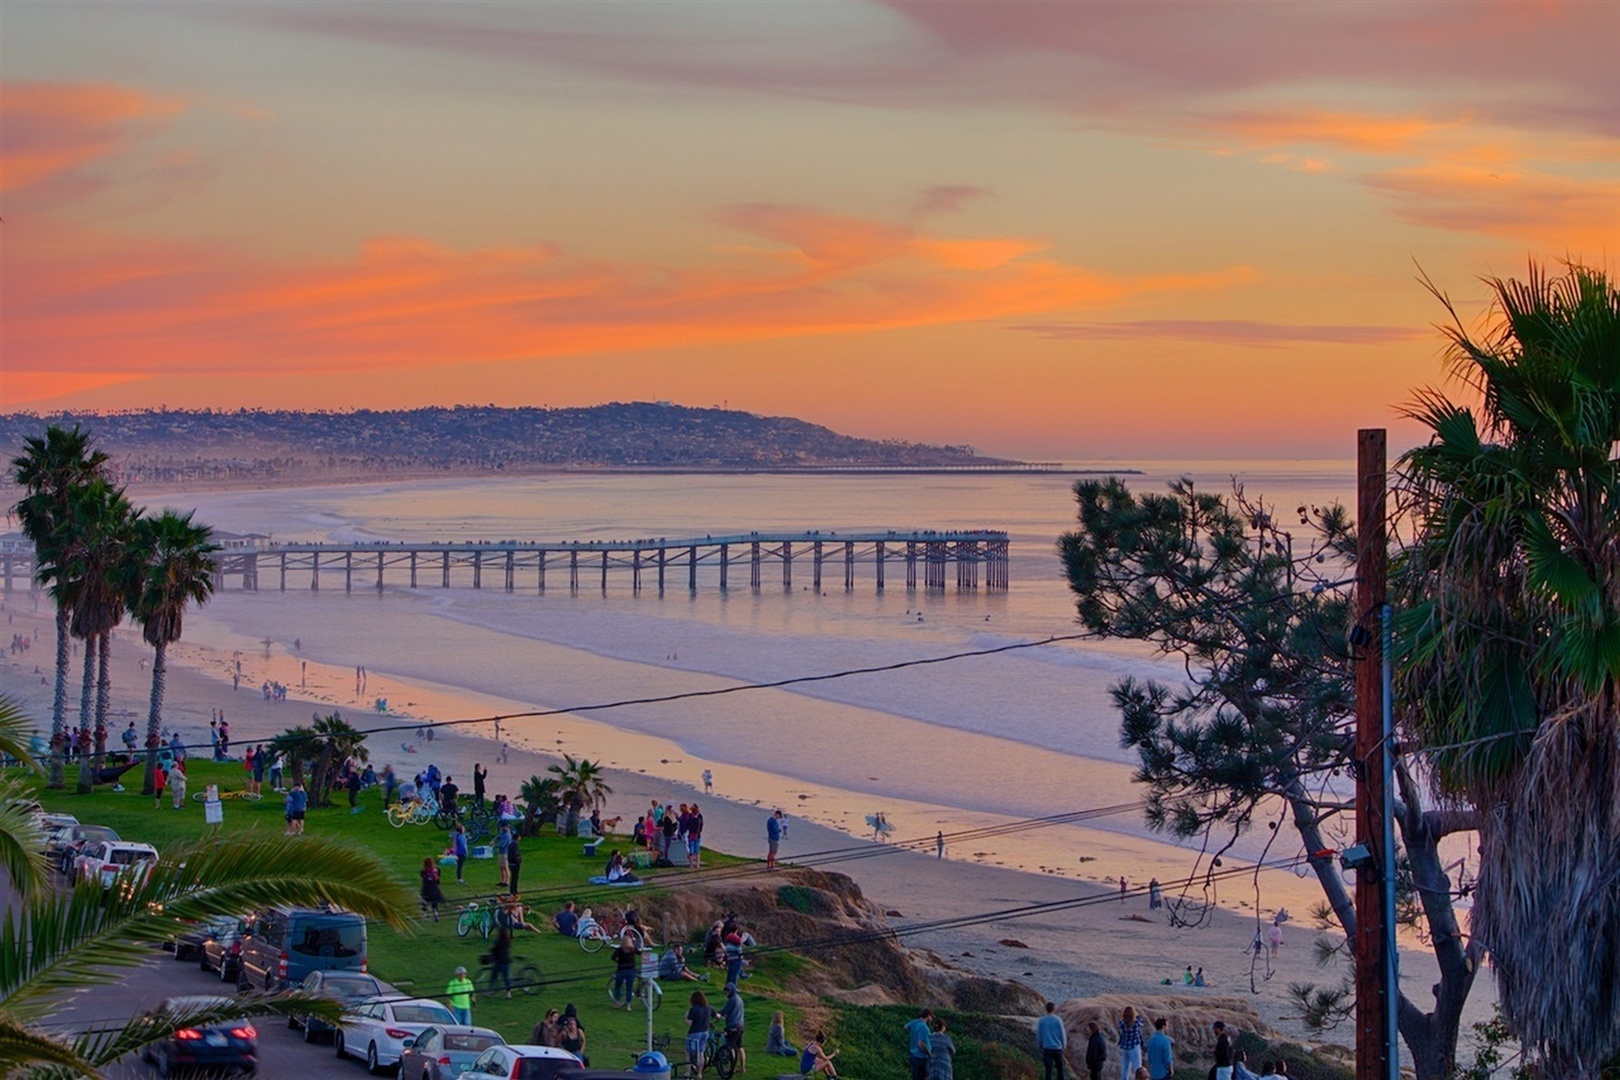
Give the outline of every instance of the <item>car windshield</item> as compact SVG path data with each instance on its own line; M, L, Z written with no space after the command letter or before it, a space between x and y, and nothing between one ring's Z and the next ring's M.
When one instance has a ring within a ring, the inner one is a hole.
M559 1070L576 1064L565 1059L549 1058L524 1058L519 1062L512 1080L552 1080Z
M395 1007L394 1016L396 1021L406 1023L455 1023L455 1017L442 1007L425 1005L401 1005Z
M111 854L109 862L119 865L130 865L142 861L154 861L156 857L153 853L139 850L127 850L115 849Z
M481 1035L445 1033L444 1042L445 1049L462 1052L481 1052L500 1042L499 1038Z
M329 975L324 978L322 985L325 990L335 995L352 997L376 995L379 991L379 985L367 975Z

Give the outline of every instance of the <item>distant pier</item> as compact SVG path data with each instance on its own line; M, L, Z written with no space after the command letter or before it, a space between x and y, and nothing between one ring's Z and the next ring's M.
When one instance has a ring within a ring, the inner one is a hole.
M946 591L953 577L957 591L1008 589L1008 536L1004 531L919 531L871 532L756 532L720 536L555 542L453 542L269 543L253 548L228 548L216 554L216 588L235 587L251 591L297 588L322 589L454 587L544 592L549 587L608 589L616 584L637 593L644 588L727 589L741 584L745 573L748 587L757 592L770 583L791 591L796 581L820 592L826 583L852 591L863 576L879 591L902 580L907 590ZM9 591L13 569L8 562L4 570Z

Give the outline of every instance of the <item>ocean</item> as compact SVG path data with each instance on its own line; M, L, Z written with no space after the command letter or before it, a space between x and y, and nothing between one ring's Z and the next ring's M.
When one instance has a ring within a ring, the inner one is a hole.
M568 737L571 751L621 764L652 761L689 781L705 766L721 778L750 777L732 789L858 833L866 812L883 812L899 836L922 837L1136 800L1132 751L1121 749L1108 687L1126 674L1175 681L1184 677L1180 665L1132 642L1066 642L852 677L656 704L588 709L584 706L882 666L1070 635L1079 631L1055 544L1074 519L1073 475L1066 474L571 475L395 482L336 487L205 493L184 499L200 521L231 532L263 532L278 540L569 540L683 537L776 530L1001 529L1010 533L1010 589L992 591L908 591L891 568L887 591L877 593L867 565L847 593L837 572L816 593L797 569L792 590L767 576L763 588L676 587L632 593L627 575L571 593L558 574L547 591L455 588L307 589L224 590L187 622L186 641L222 649L260 648L290 674L301 660L330 669L366 668L370 679L466 694L464 719L495 699L520 709L565 709L591 722L591 746L550 718L508 721L504 736L547 750ZM1150 833L1135 812L974 842L974 858L1077 876L1173 874L1191 868L1190 852ZM1184 474L1208 489L1229 490L1233 477L1277 507L1353 500L1354 462L1207 462L1073 463L1076 469L1130 468L1129 485L1149 492ZM1272 837L1262 828L1230 853L1252 860ZM1279 833L1267 857L1296 855L1297 836Z

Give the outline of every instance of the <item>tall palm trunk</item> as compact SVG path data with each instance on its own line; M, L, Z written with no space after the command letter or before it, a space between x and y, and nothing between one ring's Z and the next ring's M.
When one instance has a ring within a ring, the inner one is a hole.
M58 604L56 618L56 659L50 749L48 786L53 789L65 788L65 760L68 737L65 717L67 684L70 667L70 612L66 606Z
M95 766L99 770L105 758L110 708L110 631L104 631L98 636L97 643L99 657L96 702L96 719L94 737Z
M154 646L152 680L146 741L146 762L142 793L147 796L155 793L155 774L159 742L161 735L161 715L166 683L166 643L160 642Z
M90 733L93 722L94 693L96 684L96 666L97 656L93 638L86 638L84 648L84 673L81 696L80 721L75 737L75 747L79 768L76 789L78 793L87 794L93 791L94 774L90 767L88 751L91 743Z

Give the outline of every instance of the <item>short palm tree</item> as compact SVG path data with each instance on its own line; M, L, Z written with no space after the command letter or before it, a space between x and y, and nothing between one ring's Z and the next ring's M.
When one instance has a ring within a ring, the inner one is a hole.
M1541 1056L1550 1076L1595 1077L1602 1061L1620 1051L1620 988L1614 964L1620 925L1620 560L1620 294L1602 272L1573 265L1556 278L1532 268L1526 282L1490 280L1499 319L1482 341L1458 323L1451 333L1454 371L1478 398L1472 408L1427 391L1409 410L1430 432L1429 442L1404 457L1405 494L1414 508L1415 541L1400 565L1411 609L1403 694L1432 757L1441 786L1491 812L1484 814L1472 931L1491 953L1504 1012L1512 1031Z
M250 836L167 851L157 869L137 888L104 892L95 882L83 883L66 897L50 889L38 829L29 815L9 803L27 789L15 782L0 785L0 861L21 901L9 905L4 934L0 934L0 1076L68 1077L97 1075L119 1058L190 1025L270 1014L326 1012L331 1006L291 996L245 997L224 1005L165 1016L132 1018L121 1027L91 1032L66 1040L39 1028L67 991L104 984L108 969L134 968L151 958L151 946L172 934L180 921L256 909L274 904L336 904L404 931L412 896L376 857L354 848L311 836L292 843L279 836ZM27 724L11 704L0 700L0 753L12 754L37 771L26 750Z
M519 798L525 805L525 814L523 822L524 835L533 835L547 823L555 821L562 805L560 781L555 777L542 778L535 774L521 784Z
M152 681L146 737L146 763L143 794L153 793L158 745L161 738L167 647L181 638L184 610L192 603L203 604L213 592L214 566L210 527L193 524L191 512L182 515L168 509L158 516L137 520L130 557L126 562L125 596L132 617L142 625L143 637L153 649Z
M603 778L604 773L599 763L582 758L576 759L565 753L563 765L550 765L547 770L557 776L565 808L565 834L576 837L582 810L599 808L605 805L607 796L612 795L612 789Z
M16 509L24 533L35 546L36 577L47 584L59 553L55 546L59 527L67 515L70 492L105 474L109 456L92 448L91 438L76 425L71 431L52 424L43 435L24 439L24 452L12 460L14 481L25 492ZM71 603L52 588L52 597L57 602L55 687L53 700L49 786L57 789L64 784L63 753L66 743L65 708L68 671Z

